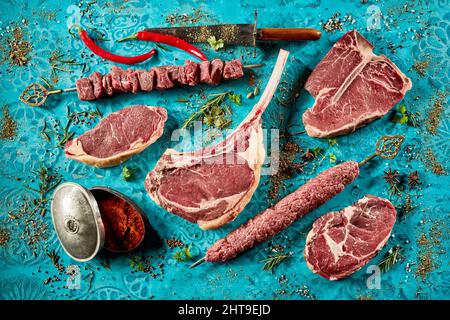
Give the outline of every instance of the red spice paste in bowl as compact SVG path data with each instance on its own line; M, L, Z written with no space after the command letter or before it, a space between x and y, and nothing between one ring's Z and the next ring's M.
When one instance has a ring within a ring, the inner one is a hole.
M123 198L108 191L96 189L91 189L92 192L97 202L105 231L105 237L104 248L110 251L117 252L126 252L135 249L143 240L145 233L145 227L143 218L140 212L133 205Z

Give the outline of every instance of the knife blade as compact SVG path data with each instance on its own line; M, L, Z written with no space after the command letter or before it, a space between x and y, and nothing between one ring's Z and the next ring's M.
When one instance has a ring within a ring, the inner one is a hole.
M197 26L189 27L146 28L145 31L171 35L192 43L201 42L208 42L209 37L214 36L218 39L222 39L226 44L249 45L254 45L256 40L261 41L290 41L317 40L321 38L321 33L318 29L304 28L261 28L257 29L255 24L220 24L218 25Z

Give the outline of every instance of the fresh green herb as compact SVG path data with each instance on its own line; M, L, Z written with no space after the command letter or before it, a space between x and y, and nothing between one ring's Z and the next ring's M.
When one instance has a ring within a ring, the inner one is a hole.
M401 258L402 248L400 245L397 245L392 248L388 251L383 259L378 265L380 269L381 272L386 272L390 270Z
M227 92L215 94L212 94L208 96L210 99L187 119L183 125L182 129L186 128L194 121L201 118L206 125L221 129L227 128L232 122L231 117L232 110L225 102L227 98L231 100L234 104L239 105L241 104L241 99L240 95L236 95L231 91L227 91Z
M188 261L192 259L192 256L190 250L191 246L184 246L184 248L180 251L176 251L173 257L176 260L180 262L183 262Z
M224 41L221 39L216 39L216 37L214 36L212 36L207 39L207 40L213 50L217 51L223 48L224 46Z
M322 154L323 150L319 147L317 147L313 149L314 156L317 158L317 157L322 156L323 156Z
M330 146L334 146L338 144L337 139L333 138L334 139L328 139L328 142Z
M282 261L291 256L291 254L287 254L280 252L274 254L269 256L265 259L260 262L264 262L263 270L270 271L271 271L282 262Z
M133 174L132 170L130 170L127 166L123 166L122 171L122 176L124 180L128 181L132 180L133 176Z
M237 105L241 106L242 105L241 100L241 95L233 93L234 92L230 92L228 95L229 99L234 103Z
M332 153L330 154L329 155L330 163L335 163L337 159L336 155Z
M415 112L415 113L408 111L405 105L400 105L397 109L391 120L396 123L403 125L403 124L407 124L413 127L417 127L419 126L419 122L418 117L419 119L419 113Z

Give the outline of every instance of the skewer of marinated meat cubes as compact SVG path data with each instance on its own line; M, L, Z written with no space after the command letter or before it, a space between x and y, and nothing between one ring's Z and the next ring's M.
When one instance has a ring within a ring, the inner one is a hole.
M203 61L199 63L187 60L184 66L160 66L154 67L149 70L125 70L119 67L114 66L111 71L105 75L95 72L88 77L82 78L76 81L76 89L80 100L95 100L107 96L111 96L117 93L125 93L129 92L136 93L141 91L165 90L177 86L194 86L201 84L217 85L224 80L241 78L244 74L242 65L240 60L223 61L219 59L214 59L210 61Z

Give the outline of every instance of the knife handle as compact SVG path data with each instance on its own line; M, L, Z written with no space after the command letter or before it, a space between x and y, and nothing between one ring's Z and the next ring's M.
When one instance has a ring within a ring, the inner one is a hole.
M258 28L257 38L258 40L269 41L291 41L312 40L316 40L320 39L321 35L321 31L316 29L310 28Z

